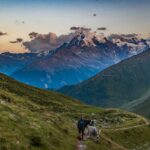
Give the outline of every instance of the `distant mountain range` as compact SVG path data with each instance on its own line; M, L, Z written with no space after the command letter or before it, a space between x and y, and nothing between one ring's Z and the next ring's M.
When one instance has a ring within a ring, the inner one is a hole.
M19 54L15 54L5 53L0 55L0 71L3 73L10 75L14 78L27 84L36 86L42 88L52 88L56 89L64 86L78 83L91 77L95 75L99 72L108 67L121 61L122 60L142 52L149 48L150 44L149 40L140 39L133 35L122 35L118 36L114 35L107 37L107 38L102 35L97 34L94 32L87 32L81 31L83 32L76 33L70 41L57 48L56 49L38 53Z
M125 60L121 62L106 69L95 76L81 83L76 85L63 87L63 88L58 91L61 92L65 94L79 99L82 101L86 102L88 104L105 107L118 107L127 109L141 114L150 117L150 108L149 110L150 104L150 48L149 50Z
M33 62L41 59L45 56L44 53L23 53L23 54L21 53L19 54L6 52L1 54L0 55L0 72L5 74L10 75L16 71L23 68L24 67L32 63Z

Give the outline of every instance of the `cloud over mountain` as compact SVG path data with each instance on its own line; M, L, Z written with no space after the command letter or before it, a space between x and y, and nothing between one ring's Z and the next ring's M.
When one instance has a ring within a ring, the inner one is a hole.
M88 43L93 43L92 45L96 45L91 41L93 40L91 39L95 37L100 40L98 41L105 42L104 37L106 36L98 33L99 32L94 31L90 28L85 27L73 26L70 28L71 32L69 34L57 36L55 33L51 32L47 34L41 34L36 32L32 32L28 34L30 38L30 40L29 41L25 41L22 43L24 47L33 53L38 53L40 52L53 50L59 47L65 43L68 43L73 38L77 35L81 33L86 36L85 37L84 40L88 46ZM138 38L138 35L134 33L132 34L112 34L107 37L105 38L107 38L115 43L116 43L119 45L125 45L127 41L127 43L133 43L137 45L138 41L137 36ZM104 31L108 29L105 27L100 27L96 29L98 30L96 31ZM19 41L15 40L17 41L12 41L12 43L19 43Z
M57 36L55 33L51 32L47 34L41 34L36 32L32 32L27 35L29 36L31 40L29 41L25 41L23 42L23 46L31 52L36 53L44 51L47 51L55 49L59 47L63 44L68 42L76 35L82 32L89 34L88 33L93 29L85 27L72 26L70 29L72 32L68 34L64 35ZM14 42L13 40L12 42Z
M70 41L73 37L75 33L70 33L66 35L62 35L58 36L54 33L51 32L47 34L40 34L35 32L31 32L30 34L29 32L29 36L31 39L31 41L27 41L22 44L26 47L24 48L26 48L31 52L36 53L44 51L48 51L59 47L64 43Z
M109 36L111 39L115 39L126 38L135 38L139 35L134 33L133 33L131 34L112 34Z

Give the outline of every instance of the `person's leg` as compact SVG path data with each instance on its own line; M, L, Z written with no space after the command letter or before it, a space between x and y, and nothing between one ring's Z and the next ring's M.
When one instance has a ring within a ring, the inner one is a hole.
M84 129L82 129L82 140L84 140Z
M82 139L82 129L80 128L78 128L79 137L78 137L81 141Z
M80 134L81 133L81 129L79 127L78 129L78 133Z

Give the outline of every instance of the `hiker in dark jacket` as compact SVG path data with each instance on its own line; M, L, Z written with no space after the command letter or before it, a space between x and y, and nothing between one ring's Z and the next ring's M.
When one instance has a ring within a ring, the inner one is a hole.
M91 121L92 120L85 120L81 117L77 124L78 131L80 135L80 139L83 140L85 128L88 126L86 125L90 125Z

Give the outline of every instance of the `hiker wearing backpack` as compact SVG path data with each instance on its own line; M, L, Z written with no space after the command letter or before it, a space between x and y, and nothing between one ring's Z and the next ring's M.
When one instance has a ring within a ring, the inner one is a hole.
M83 140L84 133L85 127L85 122L83 118L81 117L77 124L78 131L80 136L80 139Z
M87 127L87 126L91 124L91 120L86 120L81 117L77 124L78 131L80 135L80 139L83 140L84 136L85 127L86 129Z

